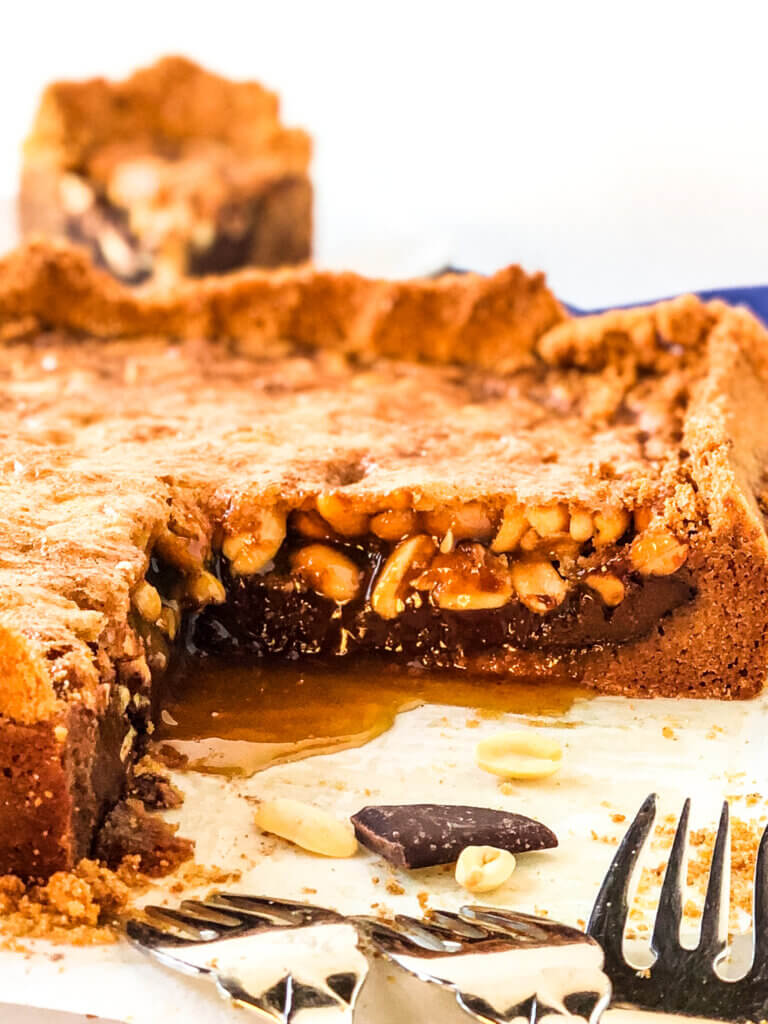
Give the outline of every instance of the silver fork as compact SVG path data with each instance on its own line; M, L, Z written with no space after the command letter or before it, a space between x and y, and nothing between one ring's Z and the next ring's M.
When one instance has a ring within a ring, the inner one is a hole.
M138 947L174 969L211 978L221 992L270 1021L288 1024L301 1010L303 1022L314 1008L327 1022L329 1009L336 1009L338 1020L352 1021L358 996L367 976L368 964L357 945L358 937L365 952L380 954L416 978L452 991L459 1006L475 1020L489 1024L505 1024L524 1015L533 1024L545 1013L584 1017L591 1024L596 1024L610 999L610 983L601 969L603 958L599 945L582 932L539 917L498 909L466 906L457 914L435 911L427 923L401 914L390 923L366 916L345 917L326 909L289 901L219 892L203 901L187 900L177 910L153 905L144 909L151 922L128 921L127 934ZM301 956L301 933L330 927L351 929L338 946L325 945L325 959L310 948L309 958ZM271 948L279 934L289 935L285 960L277 960L278 970L264 968L265 943Z
M215 983L219 993L274 1024L289 1024L301 1011L304 1022L312 1010L320 1011L323 1021L352 1022L354 1006L368 971L368 963L358 948L358 934L345 918L331 910L292 901L230 893L215 893L204 900L184 900L178 910L151 904L144 909L149 921L130 920L125 928L132 943L164 964L183 973L206 977Z
M650 968L639 970L627 962L623 950L623 937L629 909L628 894L635 868L656 816L656 796L652 793L644 802L619 847L597 897L586 931L604 948L606 970L612 982L615 1002L639 1008L701 1016L730 1021L760 1021L768 1018L768 828L763 834L756 859L753 904L753 952L751 966L743 977L725 981L715 969L726 956L726 934L722 910L727 909L729 888L726 868L729 850L729 811L727 802L723 805L711 862L697 947L684 947L680 940L683 900L683 873L689 818L690 800L686 800L677 827L661 889L651 940L654 962Z
M462 1009L484 1024L502 1024L521 1019L534 1023L545 1016L579 1017L596 1024L611 998L611 984L601 969L604 957L598 945L579 930L531 915L487 907L463 906L457 914L435 910L426 922L400 914L391 923L371 918L355 918L357 926L375 950L418 979L449 989Z

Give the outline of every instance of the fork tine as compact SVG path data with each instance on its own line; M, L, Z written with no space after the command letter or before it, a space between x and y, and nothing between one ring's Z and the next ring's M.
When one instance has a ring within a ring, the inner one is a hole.
M488 930L466 920L459 914L447 911L435 910L430 914L429 923L434 927L445 930L446 934L469 941L489 938Z
M231 933L237 928L242 928L242 921L237 921L236 925L219 923L203 918L199 915L157 905L147 905L144 909L145 913L161 925L166 924L191 934L196 941L204 942L211 941Z
M180 906L181 910L199 918L203 921L228 927L240 927L243 923L243 917L233 913L225 912L216 907L208 905L205 901L186 899L181 901Z
M698 950L714 961L726 946L722 918L723 896L727 905L729 888L726 868L729 850L729 806L726 800L723 805L713 851L707 888L702 915Z
M397 921L384 921L377 918L362 916L358 916L349 919L358 929L378 950L386 955L390 955L406 953L421 954L426 950L430 952L446 952L446 946L443 940L421 928L416 933Z
M625 965L623 954L623 935L628 913L628 895L630 883L635 866L655 820L657 796L651 793L645 800L619 846L599 891L586 930L587 934L596 940L604 951L608 974L613 970L623 969Z
M520 912L507 909L465 905L461 907L459 912L462 919L467 919L480 925L490 934L513 935L520 944L535 945L551 943L556 935L559 941L571 939L575 942L584 941L584 933L579 929Z
M395 924L401 928L413 941L431 948L445 952L456 952L461 945L461 939L447 934L445 927L432 925L432 921L420 920L404 914L397 914L395 918Z
M768 827L765 828L761 839L756 857L753 898L753 924L754 944L753 963L749 973L750 979L764 982L768 981Z
M680 941L680 928L682 916L682 897L684 881L682 872L687 844L687 836L691 802L689 797L684 803L668 860L660 893L657 912L650 944L653 952L660 958L671 958L677 955L682 947Z
M171 946L186 947L196 944L194 941L171 932L165 931L143 921L132 919L126 923L126 933L131 940L145 949L154 950L158 948Z
M342 919L338 913L330 909L296 901L227 892L216 892L206 899L206 903L224 910L229 909L238 913L243 913L269 923L292 925L308 924Z

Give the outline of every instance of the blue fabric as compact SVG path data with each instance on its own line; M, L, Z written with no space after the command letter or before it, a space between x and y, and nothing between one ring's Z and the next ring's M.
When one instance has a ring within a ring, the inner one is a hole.
M711 289L694 292L705 300L717 298L734 305L742 305L747 307L768 326L768 285L757 285L740 287ZM593 313L604 312L605 309L584 310L564 303L570 314L578 316ZM609 308L627 308L634 306L648 304L644 302L634 302L623 307L605 307ZM647 302L661 301L655 299Z

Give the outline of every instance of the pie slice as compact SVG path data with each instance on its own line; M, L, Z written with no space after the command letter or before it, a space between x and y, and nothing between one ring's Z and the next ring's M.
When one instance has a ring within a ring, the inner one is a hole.
M211 73L185 59L170 56L118 83L101 79L53 83L46 89L25 148L20 195L20 223L24 234L39 232L84 244L97 262L126 283L164 283L185 275L218 273L249 265L274 266L305 261L311 256L312 190L308 176L311 142L306 133L280 124L278 97L255 82L234 82Z
M686 296L653 306L570 320L541 278L512 267L487 278L471 275L393 283L303 269L183 282L170 294L139 297L93 267L79 251L35 242L0 263L0 430L0 869L41 875L76 862L120 787L150 725L153 684L184 643L196 651L291 659L379 657L382 662L460 670L502 685L505 677L578 681L605 693L729 698L755 695L766 677L768 608L768 549L763 515L768 459L768 334L746 311Z

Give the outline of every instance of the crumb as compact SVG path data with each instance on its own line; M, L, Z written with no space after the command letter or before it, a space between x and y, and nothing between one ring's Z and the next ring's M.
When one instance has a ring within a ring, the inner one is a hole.
M677 738L676 734L674 730L671 726L667 725L662 728L662 734L664 738L673 740Z
M113 870L93 860L83 859L72 872L57 871L44 883L25 882L14 876L0 876L0 930L3 936L3 948L19 950L18 938L43 938L51 942L81 946L114 943L119 936L118 917L127 910L138 891L144 891L148 884L147 878L137 873L133 859Z
M764 826L764 821L749 821L733 818L731 822L731 872L730 879L731 897L730 930L735 931L739 925L739 913L751 915L755 861ZM710 828L691 830L689 837L689 851L686 884L691 888L694 899L688 899L684 912L692 918L699 918L709 875L711 857L717 830ZM653 867L645 867L641 874L637 893L639 897L658 892L666 865L665 859ZM671 847L677 824L675 816L670 814L654 829L652 846L656 849L667 850Z
M590 834L593 841L600 842L609 845L618 845L619 840L616 836L610 835L604 835L600 836L595 830L590 830Z
M498 785L499 790L505 795L510 796L516 794L516 788L513 782L506 781L500 781Z
M378 876L373 876L371 880L373 885L378 885L380 881L380 877Z
M312 895L317 893L317 889L313 887L304 886L301 891L305 894Z
M618 824L626 821L626 815L622 813L614 813L611 815L611 819L613 822Z
M128 786L128 796L138 798L147 808L156 809L172 809L181 806L183 802L183 794L169 779L161 763L149 755L145 755L132 768Z
M222 885L239 881L242 876L242 871L236 869L234 870L226 869L216 865L201 865L192 860L180 866L178 873L179 877L186 887L212 885Z
M751 793L747 794L745 799L747 806L754 806L760 802L761 802L763 798L761 794L757 793Z
M149 814L140 801L129 798L117 804L109 814L97 838L96 855L110 867L114 867L121 862L126 855L137 855L140 859L141 871L153 877L160 877L170 873L193 855L194 845L192 841L176 835L178 826L171 825L160 817Z
M188 763L188 757L177 750L169 744L164 744L154 751L154 759L167 769L174 770L184 769Z
M583 930L586 928L586 922L583 918L578 918L576 923L579 928Z
M474 729L480 727L480 721L475 718L466 720L465 727L469 729Z
M422 891L417 894L417 900L423 913L428 910L428 906L430 897L428 892Z
M391 894L398 895L405 893L405 889L397 880L393 878L386 883L386 891Z

